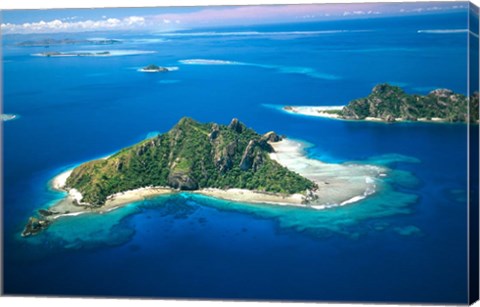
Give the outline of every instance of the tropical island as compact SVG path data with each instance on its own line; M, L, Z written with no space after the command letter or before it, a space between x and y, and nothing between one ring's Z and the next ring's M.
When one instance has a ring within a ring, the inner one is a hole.
M24 236L34 235L46 228L58 218L90 212L104 213L115 209L122 205L154 196L183 192L196 193L236 202L299 206L320 209L349 204L364 198L376 191L375 177L386 175L387 169L370 165L344 164L331 164L312 159L305 156L303 143L285 138L272 131L264 134L259 134L236 119L232 120L229 125L221 125L214 123L200 123L190 118L184 117L170 131L121 150L108 157L84 163L73 169L59 175L53 179L52 186L56 189L69 192L66 198L53 206L38 211L38 215L30 218L22 234Z
M69 39L71 38L57 39L47 38L45 39L24 41L16 44L16 46L25 47L45 47L63 45L106 45L121 44L122 41L114 39L105 39L101 38L97 39Z
M351 101L345 106L286 106L282 109L288 112L305 115L347 120L365 120L385 122L412 121L441 122L467 122L474 123L478 122L479 114L479 99L478 92L473 95L470 98L447 89L438 89L431 91L428 95L407 94L399 87L386 84L379 84L373 88L372 92L367 97L358 99Z
M141 72L152 72L156 73L159 72L166 72L170 71L170 69L166 67L163 67L152 64L149 65L140 69Z
M78 56L108 56L111 54L109 51L93 52L66 52L51 51L47 52L43 52L34 55L49 57L59 57Z
M31 54L32 56L49 57L98 57L121 56L127 56L147 54L151 54L156 53L156 51L144 50L122 50L117 49L113 50L91 51L90 50L78 51L63 52L55 51L43 51L45 52Z

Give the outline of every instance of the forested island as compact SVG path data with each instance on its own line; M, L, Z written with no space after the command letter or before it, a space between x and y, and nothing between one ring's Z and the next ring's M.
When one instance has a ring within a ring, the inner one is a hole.
M120 192L150 186L159 186L182 190L194 190L206 188L236 188L290 194L301 193L316 187L313 182L291 171L269 158L268 154L274 150L268 141L277 141L281 138L273 132L265 135L260 135L234 118L228 126L211 123L203 124L186 117L180 120L169 132L122 150L108 158L85 163L74 169L66 182L66 189L77 189L83 196L80 201L93 206L102 206L110 195Z
M162 67L154 64L150 64L150 65L144 67L140 69L140 71L145 72L166 72L170 71L169 68L165 67Z
M66 200L48 209L39 209L39 216L30 218L22 235L27 236L38 233L60 216L79 214L86 210L90 212L106 212L120 205L150 196L173 193L177 191L192 191L197 190L215 194L216 189L224 190L231 189L230 194L254 191L251 196L253 200L274 202L280 200L287 202L307 202L316 198L312 191L318 188L316 183L288 169L269 156L274 150L271 144L283 140L274 131L261 135L234 118L228 126L214 123L200 123L185 116L170 131L122 150L109 157L84 163L72 170L58 176L53 183L54 188L68 191L69 195ZM294 198L288 199L293 194Z
M471 96L470 98L447 89L437 89L432 91L426 95L408 94L399 87L386 84L379 84L373 88L372 92L367 97L353 100L349 102L347 106L327 107L318 107L308 106L303 107L289 106L284 107L285 111L307 115L326 117L349 120L368 120L389 122L402 121L421 121L444 122L469 122L474 123L478 122L479 114L479 99L478 92ZM469 108L469 99L470 101L470 111Z

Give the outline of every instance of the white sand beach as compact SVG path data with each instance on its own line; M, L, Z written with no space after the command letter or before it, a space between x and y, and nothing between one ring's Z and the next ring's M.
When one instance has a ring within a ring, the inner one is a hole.
M343 119L337 114L328 111L341 111L344 106L286 106L282 108L286 112L290 113L309 116L323 117L327 118L338 119Z
M381 176L385 176L387 170L381 167L370 165L342 163L343 164L329 163L325 163L319 160L308 158L305 154L305 144L301 142L289 139L285 139L279 142L271 144L276 152L269 154L271 158L289 169L311 180L317 184L318 188L314 193L317 197L317 199L308 204L318 209L349 204L356 202L374 193L377 189L376 178Z
M161 195L176 193L177 191L168 187L159 187L153 186L134 189L118 193L108 196L104 205L100 207L95 207L91 206L87 203L82 202L83 195L76 189L65 189L67 179L72 174L73 168L58 175L52 179L50 183L53 189L61 191L65 191L68 193L65 198L49 208L50 211L56 213L48 217L54 219L63 216L73 216L90 212L103 213L108 212L130 203Z
M344 106L285 106L281 109L288 113L300 115L319 117L348 121L366 121L384 123L391 123L391 122L379 117L367 117L361 120L344 118L332 111L341 111ZM444 123L448 121L443 118L435 117L431 118L419 118L416 120L420 122L437 123ZM403 118L395 118L395 122L411 122L411 120L407 120Z
M192 193L200 194L220 199L238 202L271 204L278 205L283 205L304 206L305 196L301 194L284 195L276 193L271 193L247 190L245 189L221 189L209 188L196 191Z

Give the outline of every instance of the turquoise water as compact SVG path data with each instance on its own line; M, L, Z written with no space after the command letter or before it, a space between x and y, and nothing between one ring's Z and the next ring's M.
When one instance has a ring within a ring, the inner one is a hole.
M377 82L388 82L401 85L410 93L425 93L434 88L446 87L466 95L466 33L432 34L417 32L423 29L465 28L465 13L383 19L216 29L211 31L228 31L230 35L214 36L200 33L173 36L127 33L109 33L112 38L123 38L129 44L118 49L152 51L156 53L109 57L34 57L42 48L15 48L14 43L27 37L9 36L4 37L4 112L21 115L19 120L4 123L4 290L6 294L166 297L296 300L465 303L467 294L466 195L467 183L466 164L467 130L464 124L397 123L392 125L362 122L349 122L290 115L268 106L291 105L342 105L355 98L366 96ZM191 116L197 120L227 124L234 116L259 132L274 131L310 143L307 156L331 163L365 163L388 167L388 176L379 179L377 193L356 204L325 210L234 203L186 193L155 198L131 204L106 214L86 214L62 219L37 236L23 239L19 235L27 219L38 209L49 206L64 195L49 189L48 183L55 175L79 163L103 156L169 129L183 116ZM163 74L140 73L137 69L152 63L179 69ZM192 65L183 61L193 59L228 61L220 65ZM233 35L248 30L276 32L274 36ZM298 37L288 31L318 31L318 34ZM84 48L62 46L57 49L65 52Z

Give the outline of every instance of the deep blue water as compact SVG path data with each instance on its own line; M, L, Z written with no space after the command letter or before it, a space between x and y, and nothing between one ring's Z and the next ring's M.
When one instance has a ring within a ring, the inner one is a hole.
M44 48L14 46L15 41L31 39L27 36L5 36L3 42L4 94L4 113L20 114L20 119L4 123L4 200L4 290L5 294L88 296L122 296L294 300L465 303L467 298L467 170L467 126L462 124L427 124L417 123L385 124L338 121L289 115L274 108L279 105L342 105L355 98L366 96L376 83L387 82L402 86L407 92L424 94L433 89L445 87L467 94L466 33L427 34L416 32L423 29L465 29L467 17L465 13L396 18L187 31L182 35L118 33L92 33L79 36L125 39L124 44L112 46L61 46L54 50L118 49L153 51L157 53L114 57L66 57L50 58L30 56ZM395 174L383 192L354 205L320 212L305 209L237 204L184 194L132 204L108 214L64 218L39 236L24 239L19 236L27 219L36 211L63 196L49 189L48 182L55 175L73 165L105 155L144 139L150 132L166 132L183 116L226 124L235 116L259 132L275 131L311 143L308 155L331 162L357 161L388 166ZM243 65L189 65L178 62L187 59L213 59L239 62ZM180 68L165 74L140 73L136 69L152 63ZM276 32L266 35L214 35L197 32ZM295 35L284 32L346 30L342 32Z

